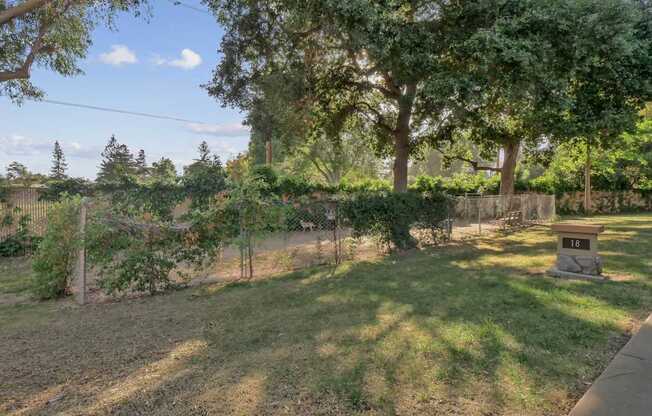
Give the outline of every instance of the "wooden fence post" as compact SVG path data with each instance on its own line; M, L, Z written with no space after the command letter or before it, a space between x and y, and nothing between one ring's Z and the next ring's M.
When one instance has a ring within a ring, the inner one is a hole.
M77 263L77 276L78 292L77 301L80 305L84 305L86 302L86 265L85 258L86 254L85 245L85 234L87 211L87 201L84 197L81 202L79 224L79 233L82 243L80 247L79 247Z

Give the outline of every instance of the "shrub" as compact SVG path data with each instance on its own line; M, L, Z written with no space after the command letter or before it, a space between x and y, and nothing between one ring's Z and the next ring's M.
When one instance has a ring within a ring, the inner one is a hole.
M63 296L66 292L73 270L77 252L81 244L81 239L78 233L78 220L81 197L64 197L61 201L54 204L48 215L48 224L45 235L37 250L33 265L34 272L33 289L34 294L41 299L49 299Z
M339 188L342 192L347 193L374 192L379 192L384 191L389 192L392 190L392 186L390 182L385 180L377 179L368 179L360 181L352 182L343 181Z
M449 198L441 193L420 193L412 191L405 193L383 192L365 192L356 194L342 203L342 214L354 231L354 236L372 235L377 237L385 244L401 250L409 249L416 246L416 241L409 232L414 225L434 230L442 227L441 221L448 217Z
M425 175L421 175L417 176L414 183L410 185L410 189L421 193L426 192L443 192L445 188L445 183L444 179L440 176L434 177Z
M275 192L278 182L278 175L275 170L271 167L266 165L257 165L252 168L250 174L251 179L264 182L266 184L265 188L271 192Z
M167 289L170 285L169 275L176 263L168 257L159 252L155 252L145 247L138 247L126 253L124 258L117 263L111 277L102 279L101 286L109 293L113 293L131 289L142 292L147 291L152 294L162 289Z
M142 215L146 213L151 214L164 221L172 220L174 208L184 199L184 193L182 188L175 183L168 183L155 180L140 184L132 189L133 191L129 198L129 201L134 210L133 214L138 215Z
M28 251L33 249L38 245L40 238L29 235L29 224L31 221L31 216L28 214L21 214L22 210L16 206L13 211L15 215L19 215L18 220L18 225L15 233L4 240L0 243L0 257L11 257L23 255L26 255ZM14 222L14 217L11 213L7 213L1 220L1 226L11 226Z
M219 193L225 190L227 186L226 173L219 159L216 157L207 161L197 161L185 168L183 177L181 179L181 183L186 196L191 199L193 208L206 208L215 197Z
M336 189L332 187L313 182L299 176L286 175L279 178L277 184L278 193L281 197L283 195L295 198L310 195L317 192L322 192L330 194L335 193Z
M77 195L86 196L90 196L93 190L91 182L83 178L65 178L67 179L56 180L52 180L47 183L47 187L40 195L39 199L50 201L58 201L65 195L70 196Z
M126 216L119 212L112 211L110 207L98 201L87 226L86 235L86 246L89 264L97 268L101 276L100 285L107 293L112 294L129 290L155 292L166 289L170 286L169 275L179 258L181 243L181 231L172 227L172 225L148 214L131 216Z
M496 194L499 192L500 180L499 176L495 175L491 177L486 177L483 173L473 174L461 173L463 174L456 174L449 178L444 178L444 190L451 195L462 195L466 193L473 193Z

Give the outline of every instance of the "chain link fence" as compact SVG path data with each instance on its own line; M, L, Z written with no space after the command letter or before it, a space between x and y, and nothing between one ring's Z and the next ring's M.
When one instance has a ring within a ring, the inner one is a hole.
M355 237L342 215L337 200L292 204L285 212L280 224L274 224L274 231L242 240L239 245L231 244L222 249L219 260L204 275L220 280L230 279L266 277L298 270L318 265L338 264L344 260L362 260L377 257L385 253L388 247L373 237ZM448 216L436 230L415 228L410 231L420 246L432 246L448 241L465 239L497 232L502 232L535 224L551 222L555 217L555 199L554 195L523 194L510 196L467 195L455 198Z
M516 195L493 195L489 196L479 195L467 195L457 198L454 211L451 217L454 222L453 233L453 238L462 238L500 230L504 231L511 228L553 221L555 214L555 195L533 194L518 194Z
M205 281L228 281L269 277L321 265L336 265L346 260L366 260L380 257L387 252L387 244L372 236L356 237L342 213L342 203L336 200L307 201L279 203L280 216L271 216L275 221L252 233L244 225L240 214L240 235L225 242L211 263L200 269L191 264L180 264L172 273L171 279L181 282L191 276L190 282L198 283ZM555 197L551 195L530 194L507 196L466 195L454 198L445 219L435 227L423 228L413 228L410 232L420 247L436 245L453 240L460 240L535 224L550 222L555 218ZM30 234L42 236L47 226L47 214L53 203L40 200L40 190L33 188L13 189L0 205L0 216L16 218L21 215L30 215ZM90 268L84 291L99 293L99 274ZM17 222L7 220L0 230L0 241L16 233ZM186 232L189 225L180 220L172 226L181 232ZM87 207L91 215L95 205L89 201Z

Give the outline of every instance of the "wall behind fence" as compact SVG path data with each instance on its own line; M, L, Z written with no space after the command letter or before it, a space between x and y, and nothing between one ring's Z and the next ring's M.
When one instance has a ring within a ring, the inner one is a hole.
M652 195L644 195L638 192L630 191L613 192L597 191L591 192L592 207L593 213L606 214L612 214L624 212L645 211L652 211ZM560 214L580 214L584 212L584 192L573 192L564 194L557 199L557 209Z

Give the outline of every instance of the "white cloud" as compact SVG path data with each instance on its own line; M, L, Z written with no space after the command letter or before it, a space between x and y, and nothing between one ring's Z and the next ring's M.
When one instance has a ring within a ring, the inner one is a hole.
M152 62L156 65L165 65L180 68L186 70L190 70L195 68L202 63L202 59L200 55L190 49L185 48L181 52L179 58L175 59L167 59L163 58L158 55L154 55Z
M170 62L170 65L184 69L192 69L198 66L202 63L202 59L200 55L189 49L183 49L181 52L181 59L176 59Z
M121 66L125 64L133 64L138 61L136 56L134 52L130 50L127 46L123 45L111 45L111 52L100 54L100 61L107 64L115 66Z
M238 123L216 124L208 124L190 123L186 125L192 132L200 134L205 134L222 137L248 137L250 132L249 127Z
M20 135L14 134L9 136L0 136L0 146L6 155L13 158L32 157L46 158L48 160L53 150L55 139L45 140L38 140ZM83 146L76 142L71 142L58 140L66 158L79 158L88 159L97 158L102 149L92 146Z

